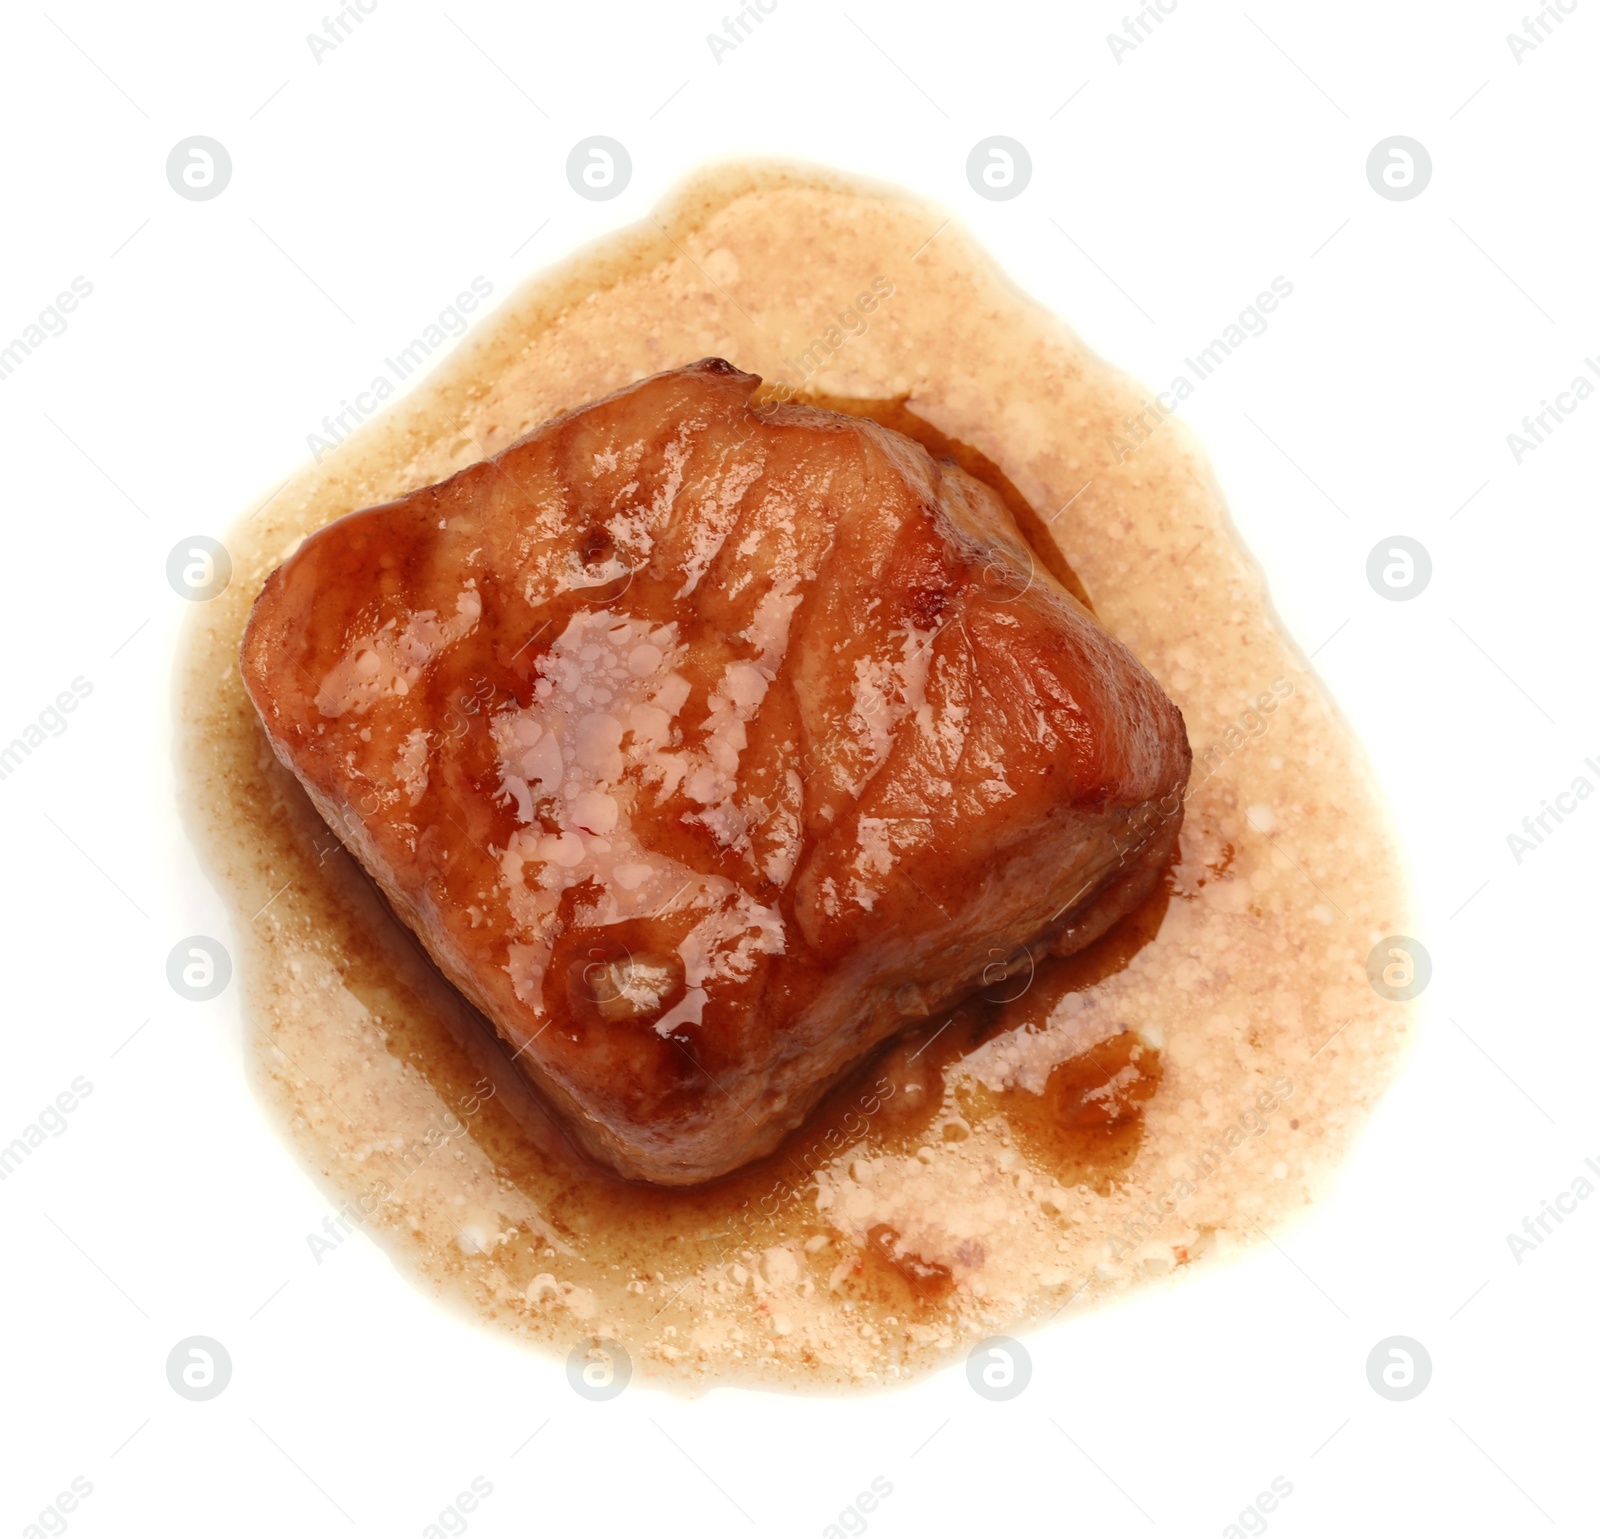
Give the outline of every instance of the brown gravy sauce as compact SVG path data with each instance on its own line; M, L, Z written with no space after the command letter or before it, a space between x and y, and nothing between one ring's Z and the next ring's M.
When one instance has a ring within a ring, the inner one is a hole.
M620 1341L639 1375L691 1390L719 1381L816 1388L906 1381L993 1334L1015 1332L1247 1243L1312 1200L1395 1068L1413 1007L1379 998L1365 968L1375 942L1408 929L1401 863L1361 751L1274 620L1199 452L1174 420L1119 459L1118 425L1143 405L1139 390L1014 289L942 213L895 192L817 172L760 166L699 174L650 220L527 284L426 384L295 479L229 536L234 582L195 615L180 664L179 748L188 824L231 907L247 1051L284 1133L347 1222L383 1242L402 1271L475 1317L563 1355L584 1341ZM1042 561L1087 597L1184 710L1196 759L1179 856L1153 898L1089 950L1027 971L909 1032L852 1075L772 1157L704 1188L666 1191L621 1183L582 1160L543 1113L491 1031L442 980L269 751L240 684L236 656L249 607L269 571L312 529L451 474L555 415L650 373L715 353L764 376L770 390L876 416L981 474L1015 507Z

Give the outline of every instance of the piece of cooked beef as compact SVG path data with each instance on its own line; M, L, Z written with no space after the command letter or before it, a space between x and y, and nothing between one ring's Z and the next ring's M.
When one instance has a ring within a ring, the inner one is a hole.
M308 538L264 585L242 645L242 676L275 750L451 979L489 1019L582 1146L624 1175L674 1185L711 1179L771 1149L848 1066L902 1025L995 980L1033 951L1084 946L1146 895L1175 844L1190 756L1182 718L1144 668L1034 561L1004 505L986 486L876 423L801 406L755 403L758 379L714 358L650 378L548 423L501 454L393 503L348 515Z

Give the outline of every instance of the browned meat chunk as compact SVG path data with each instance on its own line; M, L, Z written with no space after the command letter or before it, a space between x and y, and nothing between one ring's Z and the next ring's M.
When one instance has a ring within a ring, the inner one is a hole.
M1026 948L1070 951L1094 938L1150 890L1176 839L1190 758L1182 717L1139 663L1033 560L1010 514L988 487L878 424L797 405L755 405L756 377L709 360L646 380L544 426L500 455L388 505L349 515L309 538L265 584L243 644L243 678L275 749L447 974L492 1022L580 1144L624 1175L675 1185L706 1180L770 1150L846 1068L902 1026L1026 963Z

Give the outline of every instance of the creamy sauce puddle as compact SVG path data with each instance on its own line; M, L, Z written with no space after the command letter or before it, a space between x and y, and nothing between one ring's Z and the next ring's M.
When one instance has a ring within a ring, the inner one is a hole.
M350 1222L385 1243L401 1270L489 1325L558 1352L619 1342L639 1375L689 1391L722 1382L813 1388L901 1383L991 1335L1016 1332L1241 1246L1314 1199L1396 1066L1414 1007L1381 998L1367 978L1373 946L1409 929L1400 861L1362 752L1276 624L1199 453L1170 420L1129 455L1123 423L1145 407L1141 391L1015 290L940 212L897 193L808 171L737 167L698 175L652 220L534 280L481 327L439 374L292 482L228 538L234 581L189 627L180 671L179 750L188 825L234 913L246 1047L287 1138ZM709 355L723 356L785 393L895 403L987 461L1039 512L1106 626L1129 645L1185 713L1195 759L1179 860L1154 898L1086 953L1023 974L911 1032L854 1074L775 1155L706 1188L669 1192L617 1182L580 1159L542 1113L491 1032L439 977L269 750L238 679L238 641L259 586L302 536L341 515L442 479L556 415L646 375Z

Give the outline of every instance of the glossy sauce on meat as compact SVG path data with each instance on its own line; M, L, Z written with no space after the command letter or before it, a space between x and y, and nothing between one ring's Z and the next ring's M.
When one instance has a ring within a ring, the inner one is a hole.
M922 204L809 174L733 171L700 178L649 226L529 287L444 374L287 488L230 539L234 585L195 617L181 714L189 821L236 915L237 974L263 1090L306 1163L398 1263L482 1319L560 1353L596 1337L623 1343L638 1373L671 1383L888 1384L926 1370L985 1336L1024 1328L1245 1243L1312 1199L1394 1067L1412 1008L1378 999L1364 969L1375 940L1408 930L1399 864L1361 754L1274 622L1199 457L1171 421L1130 456L1113 442L1139 391L1006 285L973 247ZM266 743L233 664L249 608L266 577L307 535L344 513L395 499L499 452L544 420L644 377L707 356L729 357L790 394L879 416L1038 512L1041 563L1080 582L1102 623L1144 662L1185 715L1195 755L1179 849L1157 888L1131 915L1073 957L997 956L976 995L913 1026L839 1083L776 1151L706 1186L671 1191L621 1182L582 1157L543 1115L502 1047L400 926Z
M983 482L866 417L756 399L758 378L712 358L656 375L547 424L503 453L399 501L353 514L312 535L265 584L242 644L241 671L274 748L444 971L488 1017L574 1138L618 1174L676 1186L709 1180L772 1150L848 1067L912 1021L967 997L1006 960L1079 951L1149 893L1175 848L1191 756L1180 715L1137 661L1032 557L1010 510Z

